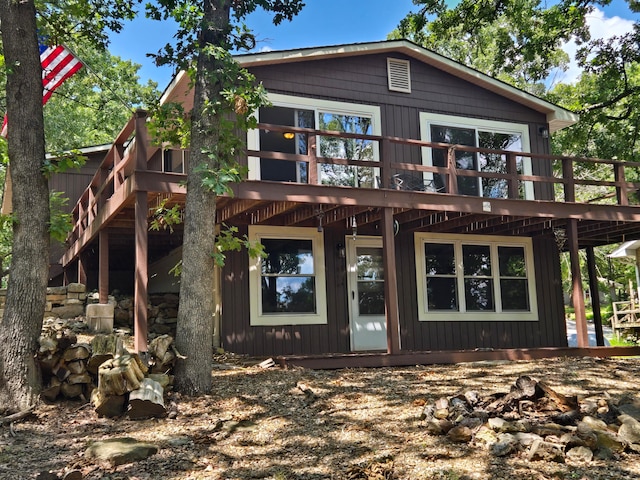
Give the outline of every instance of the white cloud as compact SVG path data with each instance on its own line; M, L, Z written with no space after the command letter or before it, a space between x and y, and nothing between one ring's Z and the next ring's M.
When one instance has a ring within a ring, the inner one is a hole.
M616 16L610 18L605 16L605 12L596 8L587 18L587 23L590 30L592 39L608 39L614 36L619 36L631 32L633 28L634 21ZM569 65L569 69L565 72L559 72L553 82L573 83L577 80L581 72L581 70L575 62L575 57L578 47L574 41L570 41L565 45L564 50L569 54L571 61Z

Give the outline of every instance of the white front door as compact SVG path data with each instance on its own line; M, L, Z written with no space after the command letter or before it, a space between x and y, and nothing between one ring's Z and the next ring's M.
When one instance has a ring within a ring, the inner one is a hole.
M358 236L355 240L351 237L346 238L350 316L351 345L352 351L381 350L387 350L387 343L384 290L384 275L382 249L382 238L376 237Z

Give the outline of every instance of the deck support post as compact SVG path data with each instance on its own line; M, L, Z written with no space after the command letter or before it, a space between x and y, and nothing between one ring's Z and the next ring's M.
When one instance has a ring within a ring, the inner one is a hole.
M83 252L79 254L77 264L77 282L81 284L87 285L87 271L86 264L87 260L86 253ZM65 284L67 284L66 280L67 280L66 270L65 272Z
M595 330L596 340L597 346L604 346L604 337L602 327L602 322L600 301L595 260L594 247L592 246L586 247L588 272L589 278L589 286L590 290Z
M585 348L589 346L588 334L585 310L584 294L582 286L582 282L579 258L579 249L577 219L567 219L567 236L570 259L570 264L572 284L572 298L575 314L577 338L577 348Z
M383 256L384 272L385 278L384 285L387 335L387 354L396 354L400 352L399 315L396 265L393 209L388 207L383 209L382 222Z
M134 291L134 348L137 353L147 352L148 316L148 199L147 191L136 191L135 196L135 268ZM147 113L142 110L137 110L135 116L136 154L135 165L136 171L143 171L147 169L147 134L146 123Z
M99 253L98 276L98 283L99 303L104 304L108 303L109 283L109 232L103 227L99 232Z

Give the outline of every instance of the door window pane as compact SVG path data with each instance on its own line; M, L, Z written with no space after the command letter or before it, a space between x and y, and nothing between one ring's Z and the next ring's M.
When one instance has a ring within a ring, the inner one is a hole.
M321 157L369 161L374 161L374 141L355 138L345 138L322 136L318 139ZM323 184L372 188L374 185L375 167L359 167L343 165L320 164L320 179ZM346 115L320 111L318 130L335 131L343 133L365 134L369 135L373 133L372 118L354 115Z
M522 151L522 141L521 134L514 134L494 132L479 131L478 135L479 147L488 149L499 150ZM507 155L489 153L479 153L479 167L480 171L488 172L507 173ZM482 188L483 196L494 198L508 198L508 185L505 179L482 178ZM517 172L523 174L522 157L516 157ZM519 193L523 196L523 190Z
M358 297L358 306L360 315L384 315L385 311L384 296L384 269L383 264L382 249L378 247L357 247L357 257L356 262Z
M476 133L474 129L432 125L431 128L431 142L454 144L457 145L476 146ZM476 153L460 151L455 151L456 168L460 169L477 170L477 158ZM458 179L458 193L464 195L479 195L478 178L460 176ZM432 153L433 157L433 166L447 167L447 151L443 149L433 149ZM444 191L446 184L446 175L434 174L434 180L437 191Z
M384 290L384 282L380 281L376 282L358 281L358 297L359 315L385 315Z
M307 166L306 162L299 162L262 158L260 162L261 180L297 182L307 183L308 179ZM306 128L314 128L314 111L289 108L273 106L260 108L260 122L269 124L285 126L294 126ZM290 138L285 137L283 132L260 130L260 149L264 151L297 154L306 154L306 135L297 134Z

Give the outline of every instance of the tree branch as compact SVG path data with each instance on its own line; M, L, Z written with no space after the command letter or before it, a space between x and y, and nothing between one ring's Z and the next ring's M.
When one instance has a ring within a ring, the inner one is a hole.
M582 109L575 112L579 114L584 114L611 106L615 104L621 100L627 97L635 94L640 93L640 85L635 87L627 88L623 91L617 95L602 102L588 106Z

